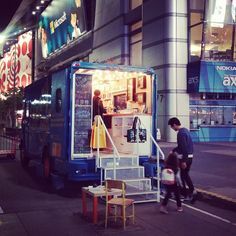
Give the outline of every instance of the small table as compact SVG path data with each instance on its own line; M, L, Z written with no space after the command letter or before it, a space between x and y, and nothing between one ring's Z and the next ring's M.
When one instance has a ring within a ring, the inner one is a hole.
M98 201L98 197L101 197L106 195L105 188L104 186L99 186L94 188L84 187L82 189L82 213L85 218L87 215L87 203L86 198L87 200L87 195L89 195L93 197L93 223L96 224L97 224L98 218L97 209ZM118 189L112 189L108 192L108 196L111 198L113 196L119 196L122 194L122 190Z

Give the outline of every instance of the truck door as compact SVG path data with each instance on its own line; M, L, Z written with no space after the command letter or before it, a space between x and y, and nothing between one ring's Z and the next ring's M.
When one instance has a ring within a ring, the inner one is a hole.
M50 139L51 145L51 156L54 161L55 169L61 169L65 167L64 162L68 157L68 129L69 123L68 125L69 101L69 79L68 77L69 73L69 69L64 69L57 72L52 75L52 80L51 95L52 97L51 112Z

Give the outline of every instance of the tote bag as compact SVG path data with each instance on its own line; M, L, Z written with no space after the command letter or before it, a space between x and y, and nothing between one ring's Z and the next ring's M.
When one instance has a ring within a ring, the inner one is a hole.
M146 129L145 129L141 127L141 123L140 118L136 117L135 116L133 123L132 128L127 130L127 142L130 143L137 143L137 138L139 142L139 143L143 143L147 141L147 133ZM137 134L138 131L138 136Z
M91 138L90 143L90 147L93 148L105 148L107 147L106 142L106 134L105 129L104 127L100 121L98 121L99 123L100 124L96 123L98 124L95 123L92 127ZM98 140L99 138L99 142Z

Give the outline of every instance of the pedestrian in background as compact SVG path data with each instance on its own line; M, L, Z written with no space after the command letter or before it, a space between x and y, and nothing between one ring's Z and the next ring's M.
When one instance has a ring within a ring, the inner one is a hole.
M106 113L106 110L104 109L102 99L100 97L101 93L100 90L96 89L94 92L93 101L93 122L96 115L100 115L103 119L103 114Z
M183 192L181 193L185 198L187 200L193 201L194 199L193 195L194 191L194 186L191 179L189 174L192 163L193 157L193 145L192 138L191 138L189 130L183 127L181 127L181 124L178 118L174 117L170 119L169 118L168 124L174 131L178 132L177 137L177 144L178 146L171 151L178 153L177 154L179 159L180 165L180 175L182 183L183 188ZM189 189L189 191L188 192L186 186L187 185Z
M168 203L169 198L170 198L172 193L174 193L177 205L177 210L178 212L182 212L183 211L182 204L180 198L179 185L178 187L177 174L179 169L179 165L178 160L176 153L170 153L167 158L165 162L165 166L162 172L162 183L164 184L166 191L166 193L163 201L162 202L160 209L160 212L166 214L168 213L168 211L166 207Z

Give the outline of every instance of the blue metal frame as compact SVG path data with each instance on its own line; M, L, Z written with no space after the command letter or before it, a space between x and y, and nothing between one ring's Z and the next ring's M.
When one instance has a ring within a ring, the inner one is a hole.
M112 64L102 64L98 63L80 62L75 62L73 63L71 68L72 68L71 72L72 76L74 74L76 70L81 69L92 69L109 70L113 71L111 70L117 71L115 70L130 72L140 72L145 73L151 75L151 74L155 74L154 70L151 68L146 68L133 66L129 66Z

